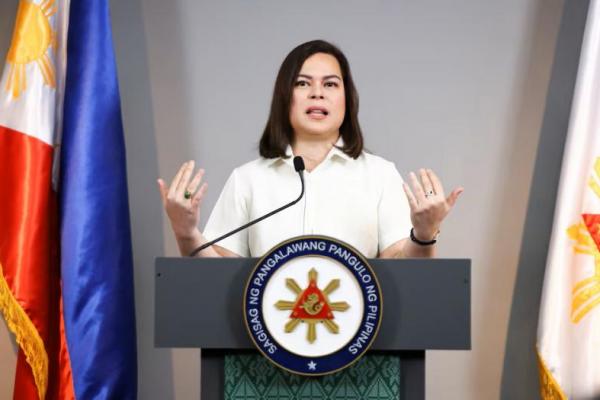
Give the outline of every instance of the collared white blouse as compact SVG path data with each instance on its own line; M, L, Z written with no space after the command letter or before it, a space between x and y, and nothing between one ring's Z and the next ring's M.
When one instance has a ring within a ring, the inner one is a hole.
M402 179L393 163L374 155L363 152L356 160L334 146L323 162L310 172L305 171L305 197L293 206L220 242L219 245L241 256L260 257L275 245L294 236L314 234L330 236L352 245L369 258L373 258L396 241L408 237L411 226L409 205L402 188ZM260 158L235 169L227 181L203 231L206 240L211 240L275 209L297 198L302 187L291 157L270 159ZM287 152L291 156L291 147Z

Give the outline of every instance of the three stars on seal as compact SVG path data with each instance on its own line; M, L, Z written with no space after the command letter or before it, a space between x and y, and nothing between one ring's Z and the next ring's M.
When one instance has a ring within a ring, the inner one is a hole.
M345 311L351 306L346 302L330 302L328 296L340 287L340 279L332 279L323 290L319 289L317 283L318 273L314 268L309 271L308 276L309 284L307 288L303 290L294 279L290 278L286 279L286 286L298 296L294 301L279 300L275 305L279 310L291 310L290 319L285 326L285 332L289 333L294 331L297 326L302 322L307 323L307 339L309 343L313 343L317 340L316 329L316 323L322 323L327 328L329 332L335 334L339 333L339 327L333 320L334 318L333 311Z

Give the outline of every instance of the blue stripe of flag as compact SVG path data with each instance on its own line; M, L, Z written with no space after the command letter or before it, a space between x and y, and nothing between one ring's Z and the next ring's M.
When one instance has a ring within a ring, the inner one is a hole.
M77 399L135 399L137 395L136 339L131 239L127 187L125 151L116 66L113 47L108 2L104 0L87 1L71 0L67 57L67 76L66 80L60 176L61 261L66 336L71 363L75 391Z

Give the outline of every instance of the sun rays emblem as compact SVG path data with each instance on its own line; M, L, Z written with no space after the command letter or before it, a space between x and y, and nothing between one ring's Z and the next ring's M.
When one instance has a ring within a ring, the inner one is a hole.
M309 343L314 343L316 339L316 327L317 323L321 323L333 334L339 333L339 327L334 321L333 311L345 311L351 306L346 302L330 302L328 296L340 286L340 279L335 279L331 280L324 290L320 290L317 283L318 273L314 268L309 271L308 276L309 284L307 288L303 290L294 279L290 278L286 279L286 286L297 295L295 301L280 300L274 305L280 310L291 310L290 321L285 324L285 332L289 333L294 331L297 326L302 322L307 323L307 339Z
M594 257L595 269L592 276L579 282L573 287L572 292L571 320L576 324L583 318L594 308L600 304L600 214L595 214L583 213L581 222L570 226L567 230L568 237L575 242L573 249L575 253L584 254ZM588 185L598 198L600 198L600 158L597 158L594 165L595 177L591 175Z
M382 292L374 272L366 259L356 249L345 243L326 236L311 235L292 238L272 248L259 260L250 274L244 291L243 304L244 321L248 333L256 348L271 362L281 368L292 373L310 376L320 376L335 373L353 364L368 351L377 336L382 319L383 307ZM319 277L323 282L319 285Z
M8 78L5 89L15 99L27 89L26 66L32 62L36 63L43 77L45 84L52 88L56 88L56 80L54 67L50 56L57 46L57 32L51 28L50 18L57 12L56 0L42 0L39 4L26 0L20 0L12 42L7 57L9 68Z

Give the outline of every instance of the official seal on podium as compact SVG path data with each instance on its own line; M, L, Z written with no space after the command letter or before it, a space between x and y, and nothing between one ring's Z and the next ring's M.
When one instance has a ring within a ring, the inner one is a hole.
M243 309L245 325L252 340L260 352L277 366L293 373L312 376L325 375L339 371L351 365L367 352L378 332L383 312L383 302L380 286L372 269L365 258L350 245L326 236L300 236L281 243L270 250L259 260L249 277L245 288Z

